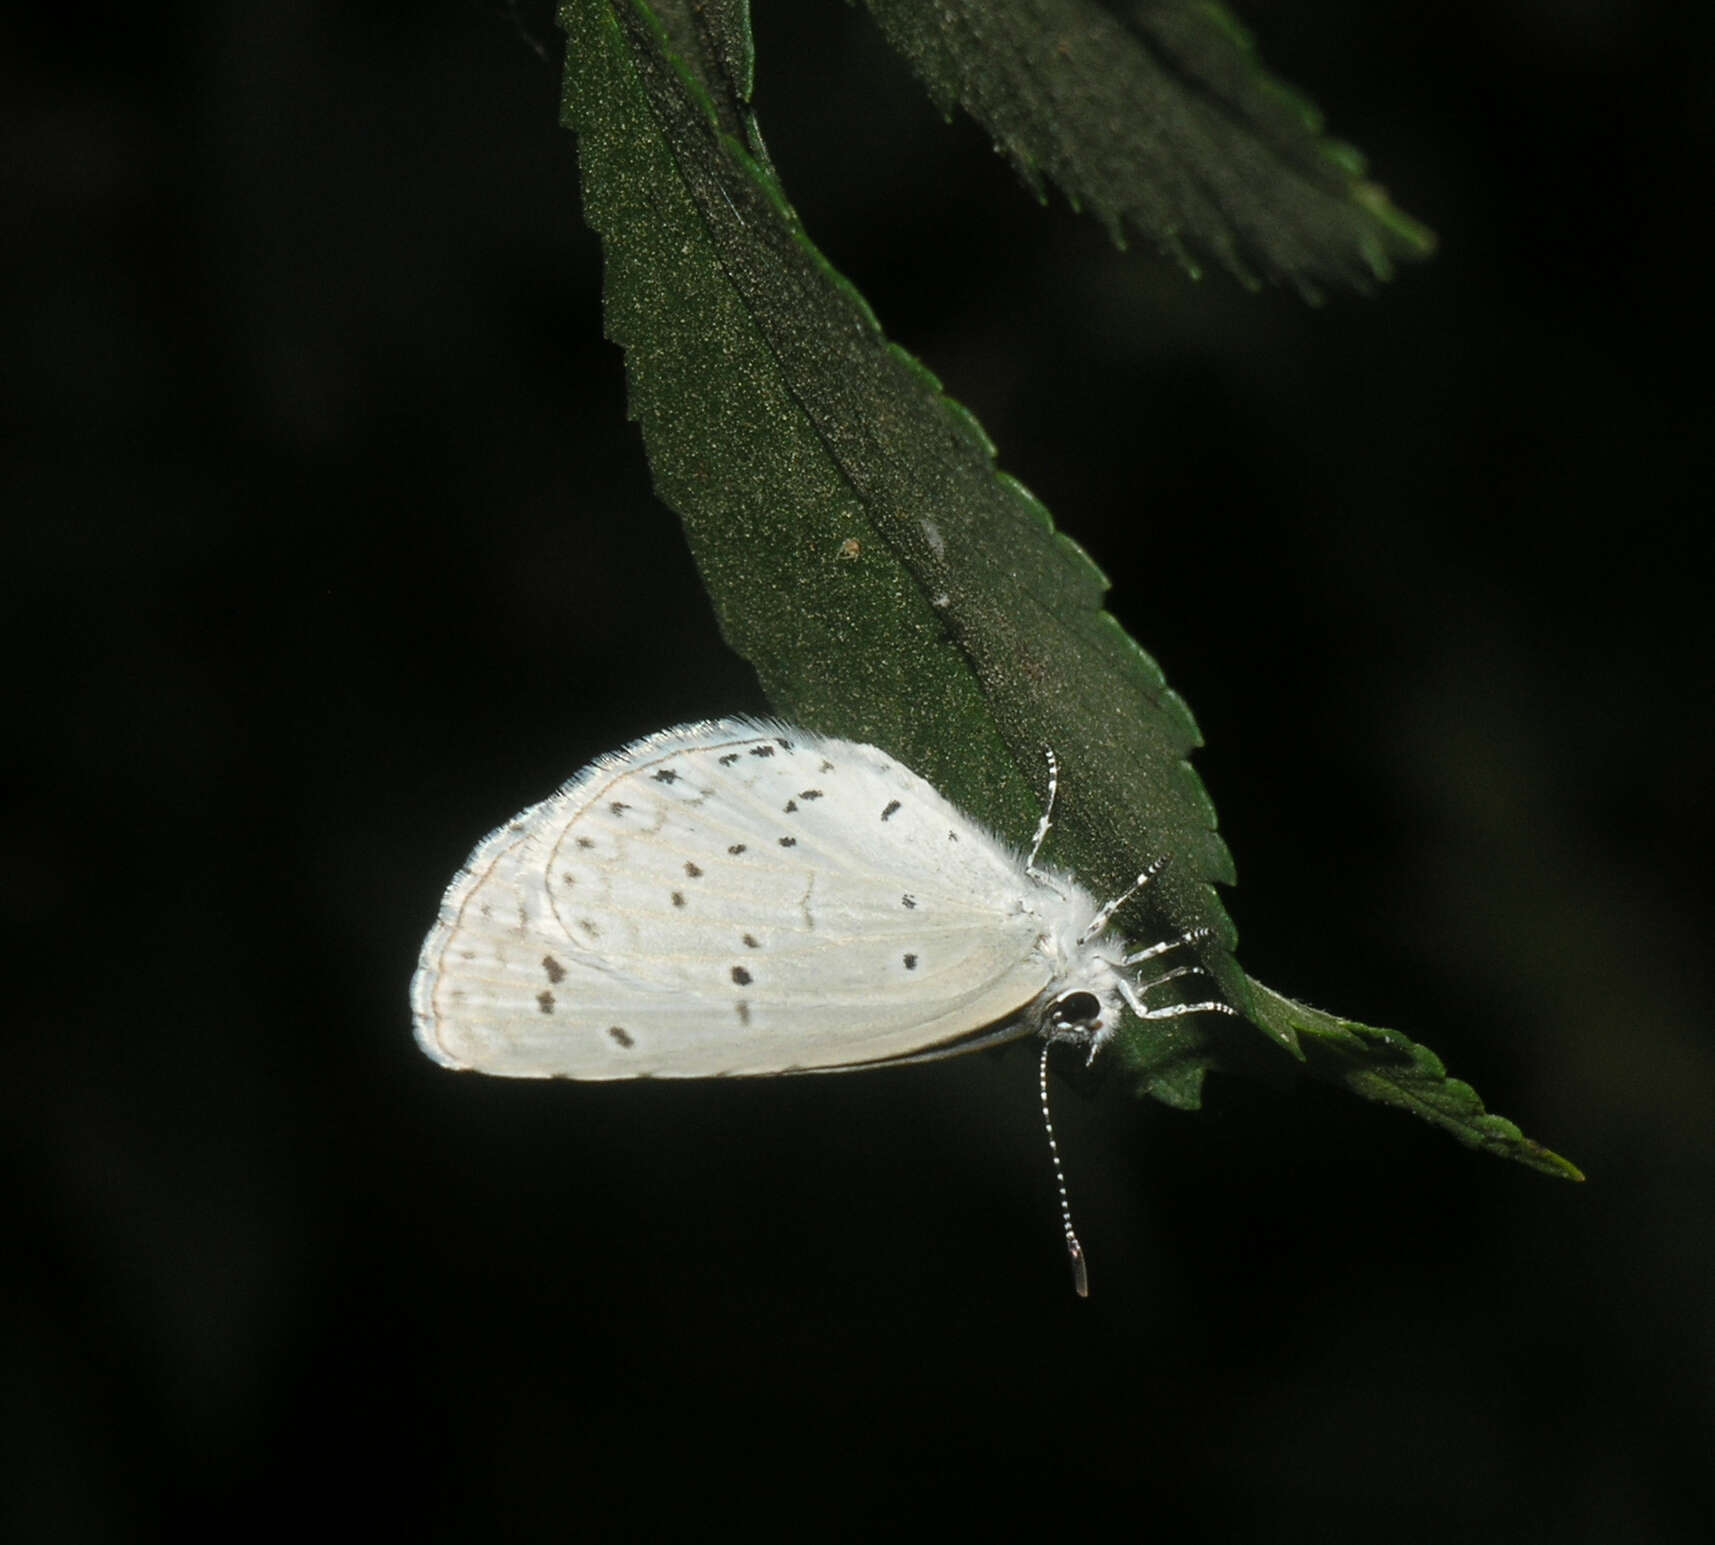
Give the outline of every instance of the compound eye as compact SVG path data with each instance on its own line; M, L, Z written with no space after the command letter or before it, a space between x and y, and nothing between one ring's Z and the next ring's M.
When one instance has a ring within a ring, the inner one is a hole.
M1066 992L1048 1004L1047 1019L1056 1028L1095 1029L1099 1023L1102 1005L1097 995L1087 990L1078 989Z

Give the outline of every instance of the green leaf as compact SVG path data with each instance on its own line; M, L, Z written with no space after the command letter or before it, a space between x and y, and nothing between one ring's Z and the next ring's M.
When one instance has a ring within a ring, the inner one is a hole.
M1230 953L1234 932L1210 882L1233 877L1209 799L1185 758L1200 739L1190 713L1156 665L1100 606L1106 579L1022 485L996 471L987 437L920 364L889 344L862 300L807 241L772 176L719 121L706 60L680 60L653 13L641 4L580 0L561 12L570 39L565 114L578 135L588 217L607 247L607 333L626 350L632 416L641 424L658 492L680 515L728 642L755 666L769 700L795 723L883 746L1020 846L1038 819L1049 745L1063 764L1061 807L1047 855L1101 893L1118 894L1152 858L1170 858L1147 900L1160 930L1211 929L1202 958L1232 1001L1244 1004L1247 986ZM1170 1082L1182 1104L1220 1039L1250 1030L1230 1024L1175 1034L1171 1071L1155 1075L1155 1049L1140 1065L1147 1083Z
M1201 964L1258 1028L1219 1015L1122 1025L1111 1055L1148 1094L1180 1108L1195 1108L1207 1069L1289 1068L1301 1019L1349 1059L1345 1081L1365 1095L1393 1099L1398 1088L1460 1135L1476 1129L1467 1104L1430 1095L1421 1057L1411 1078L1389 1080L1403 1037L1370 1048L1357 1026L1340 1042L1326 1020L1250 983L1233 959L1234 930L1212 886L1233 876L1211 803L1186 758L1200 740L1192 715L1153 662L1100 606L1107 581L1025 488L995 468L993 446L922 365L888 343L867 306L810 243L738 114L749 69L728 26L712 48L684 5L666 9L670 28L639 0L574 0L560 11L569 38L564 119L577 132L587 217L605 242L607 334L625 349L631 415L641 426L658 493L680 516L727 641L755 666L768 699L794 723L884 747L1020 847L1038 819L1049 745L1062 760L1061 800L1047 856L1100 894L1118 894L1151 859L1170 863L1124 918L1150 937L1206 928Z
M1437 1055L1398 1032L1333 1016L1289 999L1253 980L1253 1009L1266 1024L1290 1027L1300 1040L1310 1075L1340 1085L1368 1099L1404 1110L1446 1131L1465 1145L1517 1161L1554 1177L1582 1181L1583 1173L1566 1159L1524 1136L1514 1123L1488 1112L1472 1086L1448 1076Z
M1198 275L1200 259L1213 259L1250 286L1261 278L1290 281L1311 301L1328 285L1364 290L1391 276L1395 259L1425 257L1435 246L1432 233L1392 207L1382 189L1363 178L1363 158L1351 147L1323 137L1321 116L1307 100L1263 71L1248 35L1222 6L1202 0L1138 0L1105 8L1094 0L865 0L881 29L948 115L956 102L977 121L1040 199L1048 182L1059 187L1075 209L1088 209L1123 247L1127 229L1140 233Z

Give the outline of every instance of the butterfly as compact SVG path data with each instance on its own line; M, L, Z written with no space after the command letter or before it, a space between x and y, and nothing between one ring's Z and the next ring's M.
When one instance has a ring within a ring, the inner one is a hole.
M1101 904L1071 876L1038 866L1059 779L1050 751L1047 803L1028 853L1022 856L884 750L764 720L729 718L666 729L601 758L482 840L446 891L410 987L417 1042L441 1065L502 1076L596 1080L840 1071L937 1059L1033 1034L1042 1036L1042 1106L1059 1174L1045 1083L1048 1047L1070 1041L1094 1059L1125 1010L1147 1021L1232 1009L1217 1001L1150 1005L1152 990L1201 967L1156 963L1205 936L1187 932L1131 952L1108 932L1116 911L1161 871L1156 862L1123 895ZM1081 1273L1082 1255L1066 1215L1068 1246Z

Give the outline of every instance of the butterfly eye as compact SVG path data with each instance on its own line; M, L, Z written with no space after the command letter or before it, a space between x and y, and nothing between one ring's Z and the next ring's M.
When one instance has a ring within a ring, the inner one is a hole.
M1047 1021L1055 1028L1093 1029L1098 1026L1102 1009L1101 1000L1089 990L1077 989L1063 993L1049 1003L1047 1010Z

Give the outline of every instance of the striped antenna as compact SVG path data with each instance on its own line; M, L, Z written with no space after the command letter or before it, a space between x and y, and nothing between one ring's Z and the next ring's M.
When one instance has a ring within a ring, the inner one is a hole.
M1084 1253L1073 1224L1065 1178L1051 1117L1048 1087L1048 1055L1053 1042L1044 1038L1039 1065L1039 1086L1042 1114L1058 1191L1065 1241L1073 1273L1074 1288L1079 1298L1087 1298L1089 1289L1087 1267Z

